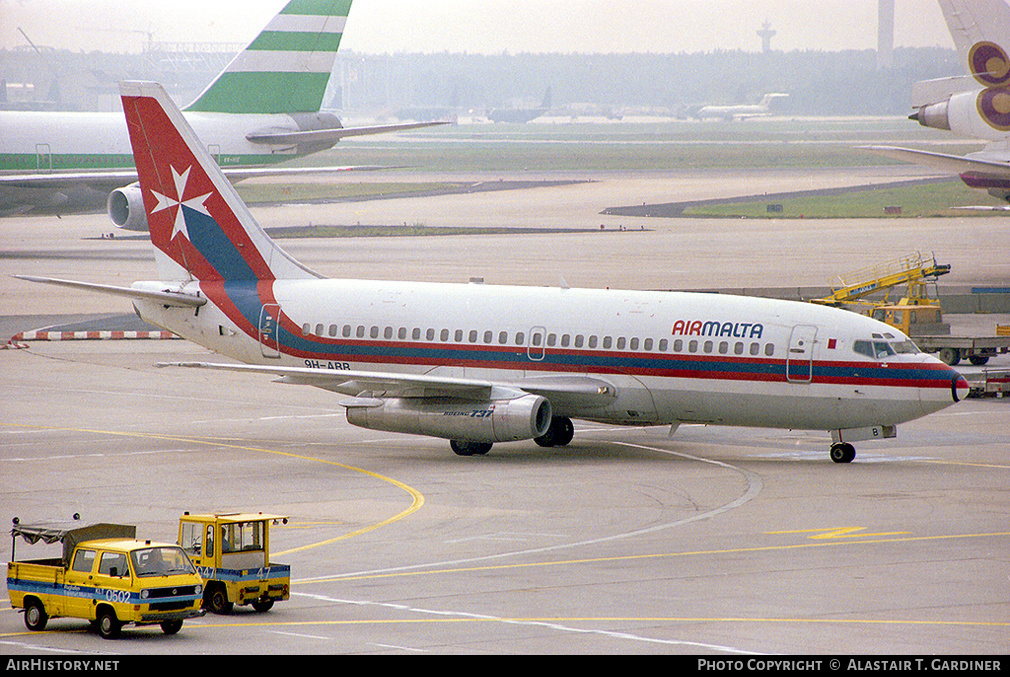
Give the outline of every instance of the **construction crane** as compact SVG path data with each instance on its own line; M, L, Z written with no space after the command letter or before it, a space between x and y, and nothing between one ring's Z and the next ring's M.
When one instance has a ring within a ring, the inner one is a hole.
M863 306L866 314L902 330L907 335L927 333L949 333L949 325L942 324L942 314L938 298L929 294L929 284L934 286L938 277L951 272L950 264L938 264L933 255L926 259L918 252L843 274L829 282L833 292L828 296L809 300L814 303L839 307L849 305ZM897 287L906 285L906 294L896 302L889 301L890 294ZM882 300L871 301L866 298L883 291L884 295Z

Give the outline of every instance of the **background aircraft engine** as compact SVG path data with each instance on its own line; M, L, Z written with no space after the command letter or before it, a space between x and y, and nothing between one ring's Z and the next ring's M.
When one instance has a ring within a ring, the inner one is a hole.
M107 202L107 213L115 226L126 230L148 232L148 224L141 191L137 183L113 190L109 195Z
M1006 103L1010 100L1010 91L1006 88L992 88L986 90L960 92L941 102L921 106L909 117L924 126L932 128L951 131L960 136L994 141L1003 139L1010 130L1010 112Z
M424 435L454 440L489 443L531 439L545 434L551 421L552 413L550 402L543 397L526 394L513 399L481 401L442 398L434 399L392 398L368 401L363 407L346 402L348 422L359 427L382 431Z

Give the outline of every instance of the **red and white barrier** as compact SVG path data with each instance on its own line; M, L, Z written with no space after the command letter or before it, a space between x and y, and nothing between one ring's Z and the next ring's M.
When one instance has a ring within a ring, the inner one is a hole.
M57 341L80 340L131 340L146 339L153 340L176 339L181 338L172 332L159 330L145 331L65 331L34 330L17 333L13 336L3 348L19 348L28 347L22 344L29 341Z

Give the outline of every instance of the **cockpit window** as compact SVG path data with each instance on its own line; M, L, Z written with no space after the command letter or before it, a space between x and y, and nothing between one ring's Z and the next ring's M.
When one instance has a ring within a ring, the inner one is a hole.
M872 341L866 340L856 340L853 345L854 352L876 359L883 359L898 354L914 354L920 352L912 341L908 340L888 341L876 340Z

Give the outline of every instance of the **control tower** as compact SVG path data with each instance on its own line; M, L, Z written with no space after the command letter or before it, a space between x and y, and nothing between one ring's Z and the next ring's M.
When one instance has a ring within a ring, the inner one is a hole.
M757 31L757 35L762 38L762 52L767 53L771 51L771 39L777 32L771 28L771 23L767 20L763 24L761 30Z

